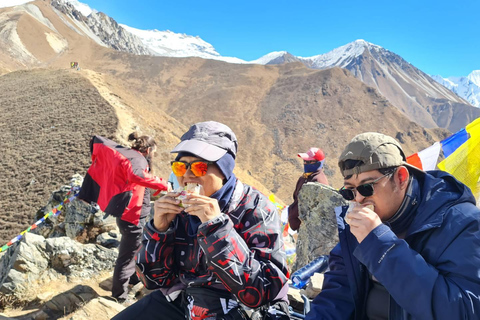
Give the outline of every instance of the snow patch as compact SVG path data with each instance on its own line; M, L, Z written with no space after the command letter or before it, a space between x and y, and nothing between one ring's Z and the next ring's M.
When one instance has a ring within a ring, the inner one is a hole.
M258 64L265 65L271 61L283 56L287 54L287 52L285 51L276 51L267 54L255 60L250 61L249 63L254 64Z
M88 17L94 10L90 8L87 4L82 3L76 0L63 0L73 5L75 9L81 12L83 16Z
M468 79L477 86L480 87L480 70L473 70L467 77Z
M431 76L434 80L455 93L459 96L467 101L471 104L476 107L480 107L480 86L476 84L480 82L480 70L475 70L466 77L454 77L444 78L438 75Z
M130 27L126 25L120 24L121 27L132 34L138 37L146 47L153 51L154 55L160 56L179 57L191 57L195 56L207 59L211 59L220 60L232 63L247 63L243 60L232 57L224 57L219 54L211 44L203 40L197 36L196 37L183 34L175 33L171 31L147 30L142 30Z

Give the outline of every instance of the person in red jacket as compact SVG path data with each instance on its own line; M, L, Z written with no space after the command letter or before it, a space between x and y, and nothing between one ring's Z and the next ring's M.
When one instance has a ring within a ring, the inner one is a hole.
M141 237L146 218L150 211L150 188L160 191L167 190L167 184L165 180L155 176L150 173L151 160L156 148L156 144L153 138L132 133L128 139L133 142L131 148L125 147L111 140L95 135L90 142L90 147L92 155L92 164L88 170L78 197L83 200L97 203L102 211L109 215L116 217L117 225L122 236L119 247L119 252L114 271L112 287L112 297L123 303L128 297L128 285L130 281L135 282L139 281L135 273L135 265L134 256L141 244Z
M288 219L291 230L298 230L302 221L299 219L298 206L298 194L305 183L310 182L318 182L329 186L328 180L323 171L323 166L325 159L324 153L321 149L312 147L305 153L298 153L298 157L302 158L304 163L304 172L302 176L298 179L295 190L293 196L294 201L288 208Z

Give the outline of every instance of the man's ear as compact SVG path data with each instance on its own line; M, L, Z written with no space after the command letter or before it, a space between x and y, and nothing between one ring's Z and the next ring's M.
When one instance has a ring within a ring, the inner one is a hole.
M408 169L404 166L399 166L397 170L397 174L399 182L401 189L403 189L407 187L408 186L409 176L410 175Z

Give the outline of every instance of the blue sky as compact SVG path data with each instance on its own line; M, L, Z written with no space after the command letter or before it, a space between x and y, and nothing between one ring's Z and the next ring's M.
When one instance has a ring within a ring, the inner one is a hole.
M213 45L222 56L230 56L252 61L272 51L287 51L295 55L306 57L324 53L358 39L363 39L383 47L400 55L406 60L427 73L433 75L439 74L444 77L468 75L471 71L480 69L480 0L436 1L427 0L381 1L309 1L303 0L291 1L279 0L275 1L263 0L224 1L211 0L207 1L195 0L171 1L135 0L79 0L92 8L105 13L120 23L139 29L151 29L166 30L200 37Z

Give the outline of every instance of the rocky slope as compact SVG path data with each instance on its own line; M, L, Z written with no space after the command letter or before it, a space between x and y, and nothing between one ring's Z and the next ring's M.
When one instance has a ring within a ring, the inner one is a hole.
M293 56L287 52L279 52L265 56L253 62L264 64L275 64L298 61L310 68L319 69L325 69L337 66L350 71L354 76L386 97L390 102L411 119L423 126L428 128L439 127L446 128L453 132L456 132L475 119L480 116L480 109L472 107L469 103L435 81L429 76L394 53L381 47L362 40L357 40L353 42L333 50L328 53L306 58Z
M303 170L298 154L313 146L323 147L327 156L325 168L329 179L335 188L341 187L342 180L336 168L336 159L341 149L355 134L365 131L379 131L396 137L403 143L407 153L412 153L427 147L444 137L448 132L427 130L411 121L373 88L367 86L343 69L314 70L298 63L271 66L234 64L198 58L173 58L136 55L115 51L100 45L79 28L69 15L65 15L44 1L36 1L25 6L0 10L2 25L10 27L9 36L1 43L11 47L0 46L0 65L7 71L43 66L48 69L8 73L2 77L6 100L0 101L0 106L5 109L14 102L16 110L30 110L34 104L40 113L44 112L46 124L42 123L30 129L33 135L39 136L41 128L51 126L51 118L61 116L61 122L68 118L63 114L72 114L75 120L81 122L100 121L93 126L84 125L75 131L75 143L88 144L89 135L111 133L121 143L126 143L125 138L130 132L137 129L156 138L159 145L155 168L158 175L167 177L170 171L167 163L173 158L169 152L178 141L183 132L194 122L208 120L224 122L235 131L239 139L239 152L236 173L240 179L255 186L265 193L275 193L279 201L289 204L296 180ZM20 212L9 210L11 225L3 235L8 238L30 225L29 215L39 209L29 206ZM17 173L12 179L44 175L43 167L26 172L34 161L48 163L52 157L45 152L16 167ZM97 112L115 111L118 125L103 125ZM78 146L76 155L81 159L75 160L84 171L89 162L88 148ZM9 132L15 132L15 124L23 120L5 111L3 121L10 126ZM30 149L26 145L14 151L27 160ZM55 156L55 161L71 161L70 155L66 153ZM71 61L79 61L80 70L69 70ZM43 182L51 189L52 180L61 179L62 175L53 175L54 179ZM16 42L7 42L15 34L21 41L21 46ZM29 90L24 90L23 77L30 80ZM49 115L51 106L60 114ZM30 60L17 52L27 52ZM86 110L93 104L99 109ZM29 99L16 99L27 94ZM70 139L66 131L62 139ZM13 169L4 165L4 172ZM60 127L71 128L72 124ZM45 146L39 150L50 150ZM64 172L69 176L75 172ZM4 161L12 161L8 156ZM23 218L14 220L17 215Z

